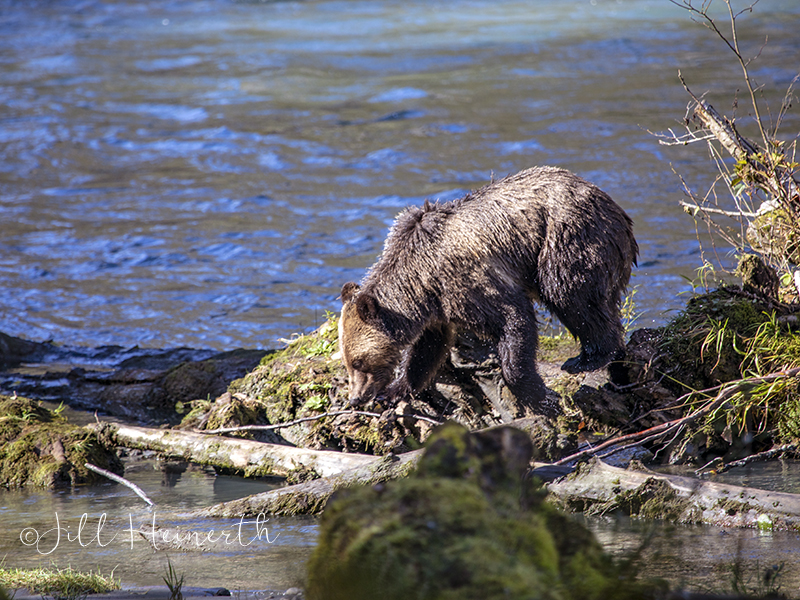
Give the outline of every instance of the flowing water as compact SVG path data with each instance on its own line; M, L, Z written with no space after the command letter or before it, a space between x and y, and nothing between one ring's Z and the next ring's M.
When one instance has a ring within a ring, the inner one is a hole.
M404 207L431 198L451 199L502 175L541 163L566 167L606 189L633 217L642 254L633 281L640 327L664 322L683 300L678 296L702 261L693 221L679 209L680 181L670 167L703 192L716 171L702 147L661 147L649 132L679 126L688 98L676 76L679 68L695 93L704 93L721 111L729 111L741 83L739 69L722 43L667 0L530 0L233 2L224 0L75 0L27 2L0 0L0 332L69 345L211 348L275 347L279 339L319 324L328 310L335 311L342 282L359 279L378 255L390 221ZM46 528L58 510L75 524L83 512L124 524L129 512L145 513L116 488L100 487L60 493L3 492L0 515L0 552L8 553L7 564L47 559L17 541L22 527ZM206 584L236 586L241 573L260 573L251 585L290 585L315 536L313 522L274 522L277 540L255 554L245 549L177 558ZM750 56L769 38L752 70L774 109L800 66L800 6L795 0L764 0L741 21L740 40ZM169 489L166 510L177 511L234 496L250 485L189 470ZM146 566L147 550L80 548L64 544L61 560L83 568L115 563L123 580L142 584L159 568ZM783 131L797 132L800 119L790 112ZM749 131L743 102L739 102L743 128ZM733 261L720 246L721 261Z

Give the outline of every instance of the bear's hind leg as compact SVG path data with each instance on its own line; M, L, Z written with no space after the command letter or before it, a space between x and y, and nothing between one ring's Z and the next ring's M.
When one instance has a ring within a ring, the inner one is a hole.
M597 370L607 366L614 361L624 357L624 331L619 318L618 310L598 310L588 317L574 314L555 314L569 331L578 338L581 344L581 352L579 356L568 359L561 368L568 373L574 374Z
M437 325L425 329L418 339L405 353L400 369L400 376L388 389L387 395L391 400L395 401L411 393L419 392L428 387L446 358L455 341L455 331L450 325Z

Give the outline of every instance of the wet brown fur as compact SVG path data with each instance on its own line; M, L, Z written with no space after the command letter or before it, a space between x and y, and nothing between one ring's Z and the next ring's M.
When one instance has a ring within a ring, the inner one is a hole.
M340 347L349 375L353 403L381 395L396 396L426 388L447 356L457 328L471 330L496 341L504 379L519 402L539 412L549 412L544 403L546 388L536 369L537 325L533 300L542 303L582 342L581 355L567 360L561 368L571 373L598 369L623 356L624 344L619 306L638 252L630 218L605 192L566 170L539 166L505 178L457 200L409 208L398 216L389 233L381 256L368 272L360 287L351 281L342 288L343 309L340 324Z

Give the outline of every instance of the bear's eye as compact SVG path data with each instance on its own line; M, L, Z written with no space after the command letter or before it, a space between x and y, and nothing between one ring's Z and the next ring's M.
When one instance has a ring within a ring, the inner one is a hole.
M353 369L358 370L362 370L363 366L363 361L359 359L356 359L352 361L351 365Z

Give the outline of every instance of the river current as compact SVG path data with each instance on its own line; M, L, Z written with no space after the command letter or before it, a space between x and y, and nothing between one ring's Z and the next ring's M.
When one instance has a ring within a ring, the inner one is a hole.
M692 219L677 206L683 197L676 171L703 192L716 173L703 147L664 148L651 133L680 125L688 98L676 75L680 68L691 88L728 113L742 82L738 66L722 43L667 0L403 2L358 0L347 2L118 1L66 0L62 2L0 2L0 284L0 331L33 339L92 346L276 347L278 339L320 324L326 311L336 311L342 283L360 278L379 253L388 227L399 210L425 200L454 198L495 178L539 163L567 167L608 191L632 216L642 253L633 280L640 327L665 322L702 261ZM769 0L742 21L742 43L752 55L770 38L753 70L774 108L800 64L799 9L795 1ZM797 118L791 112L784 131L797 131Z

